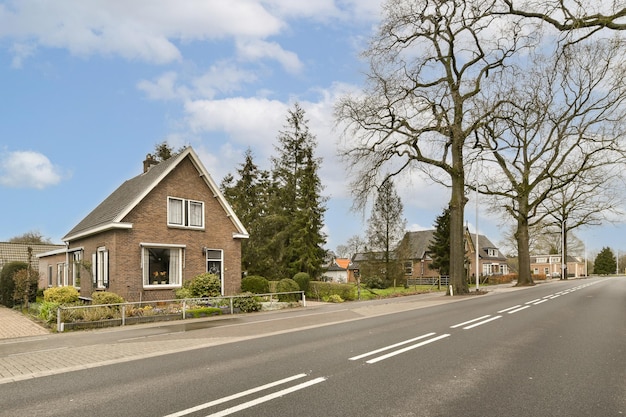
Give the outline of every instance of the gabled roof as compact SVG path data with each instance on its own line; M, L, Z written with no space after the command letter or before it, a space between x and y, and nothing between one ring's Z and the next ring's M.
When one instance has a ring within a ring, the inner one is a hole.
M336 258L334 261L335 264L341 268L346 269L349 267L350 263L350 259L346 258Z
M414 231L406 232L400 245L408 245L406 248L408 256L412 259L425 259L429 251L428 248L432 242L435 229L430 230Z
M490 259L495 260L506 261L506 258L499 250L486 236L478 234L471 233L466 228L466 234L469 238L470 244L474 247L474 241L477 240L479 257L483 259ZM495 256L489 256L488 249L494 249L498 251L498 255L494 257Z
M123 223L122 219L135 207L173 170L188 156L200 174L233 223L237 231L232 237L239 238L248 238L248 233L230 206L214 181L201 162L198 156L191 147L187 147L180 153L160 163L153 166L147 171L125 182L110 195L63 237L63 241L69 241L93 234L112 229L132 228L132 224Z

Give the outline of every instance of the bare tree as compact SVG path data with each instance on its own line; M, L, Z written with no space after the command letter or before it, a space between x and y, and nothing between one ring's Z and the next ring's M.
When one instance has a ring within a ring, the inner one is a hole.
M544 205L549 198L580 181L589 181L600 170L617 162L620 157L620 138L623 134L624 102L626 98L626 86L622 78L623 62L620 40L613 39L594 42L574 44L559 54L548 56L531 56L528 61L533 65L514 74L516 80L515 87L509 91L510 101L492 123L485 126L482 156L492 169L478 189L482 192L496 197L497 203L516 220L516 236L519 260L519 272L518 285L533 285L530 272L529 231L532 226L544 221L549 215Z
M615 166L588 171L581 177L558 190L542 203L542 209L547 215L546 219L555 231L553 235L559 235L559 242L557 246L564 259L563 265L562 278L566 280L568 275L567 266L567 259L571 242L569 238L570 232L585 226L597 226L621 213L619 208L623 203L623 187L621 179L621 171ZM616 192L621 188L622 192Z
M403 215L403 204L399 196L391 179L383 183L379 189L368 221L367 240L369 245L369 249L381 253L384 266L384 279L387 284L393 281L393 286L396 286L398 277L401 277L401 266L400 261L394 253L405 232L406 225L406 221Z
M579 32L585 29L586 36L605 28L613 30L626 30L626 4L622 1L616 0L610 1L582 0L532 0L523 2L512 0L503 0L505 13L526 18L537 20L547 23L562 32Z
M362 94L343 96L336 108L337 121L345 125L343 154L352 170L355 208L363 209L376 186L391 178L418 168L450 187L450 279L456 294L468 293L464 261L464 229L466 145L499 105L476 99L486 80L503 70L511 57L529 40L515 20L495 15L496 2L457 0L449 1L427 0L390 0L385 5L382 23L377 34L364 54L370 65L366 87Z
M338 257L347 258L352 258L353 255L364 251L367 245L366 240L362 237L358 235L354 235L349 238L345 244L338 245L336 249L336 253Z

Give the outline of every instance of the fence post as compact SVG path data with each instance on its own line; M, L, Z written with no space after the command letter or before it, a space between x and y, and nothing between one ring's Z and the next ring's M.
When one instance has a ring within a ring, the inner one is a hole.
M182 319L184 320L186 317L186 299L183 299L182 314Z
M234 297L232 295L230 298L229 296L230 304L230 314L233 315L234 313L233 301Z
M306 307L306 298L305 293L306 292L302 291L302 295L303 307Z
M57 332L63 332L63 329L61 319L61 306L57 307Z
M122 304L121 319L121 325L123 326L125 325L125 321L126 305L124 304Z

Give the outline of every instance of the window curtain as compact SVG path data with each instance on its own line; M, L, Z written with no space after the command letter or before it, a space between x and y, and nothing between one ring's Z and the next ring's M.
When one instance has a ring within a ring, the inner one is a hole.
M189 226L200 227L202 226L202 203L194 202L189 202Z
M170 254L169 271L168 270L169 276L169 284L171 285L179 283L180 259L180 255L181 249L169 249Z
M183 200L171 199L169 201L169 223L172 224L183 225Z

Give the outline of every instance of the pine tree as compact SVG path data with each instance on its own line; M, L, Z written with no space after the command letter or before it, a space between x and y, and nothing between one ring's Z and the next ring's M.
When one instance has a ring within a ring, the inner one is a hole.
M221 183L221 188L223 193L236 214L248 231L250 237L242 242L242 270L252 275L260 274L259 267L260 248L264 246L264 234L259 232L263 229L264 213L267 202L267 183L268 173L259 169L255 163L252 151L248 148L244 155L244 160L237 172L238 177L237 181L232 174L228 174Z
M432 261L429 267L432 269L438 269L441 275L449 275L450 259L450 212L449 208L446 208L441 215L437 217L435 224L435 230L433 234L433 240L428 248Z
M275 247L280 250L275 253L277 266L290 276L298 272L307 272L312 278L320 275L324 252L323 248L326 238L322 231L326 199L321 195L322 187L318 172L322 160L315 157L316 140L309 130L304 110L296 103L293 109L288 111L287 123L283 131L279 133L276 149L278 155L272 159L273 167L272 175L275 189L273 206L277 224L286 224L284 232L275 234Z
M370 250L381 253L381 260L383 264L384 280L388 285L393 282L394 286L397 279L402 277L400 260L394 256L394 251L402 238L405 231L406 221L403 216L403 205L401 199L397 193L393 182L389 179L382 184L379 189L372 210L368 223L367 238Z
M597 256L594 263L594 274L612 274L616 273L617 266L616 259L613 253L610 248L604 247Z

